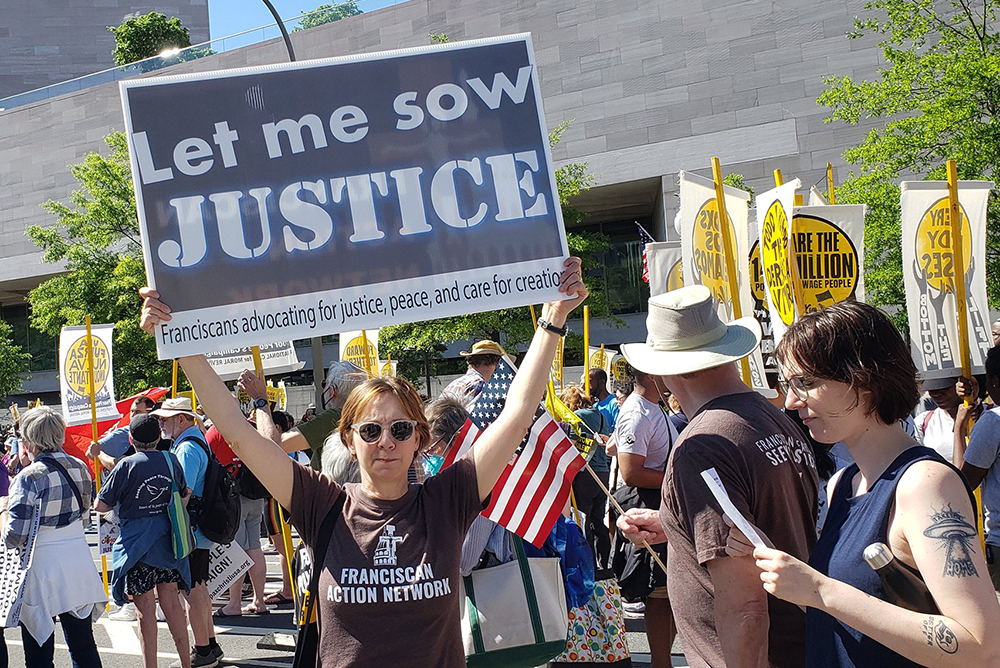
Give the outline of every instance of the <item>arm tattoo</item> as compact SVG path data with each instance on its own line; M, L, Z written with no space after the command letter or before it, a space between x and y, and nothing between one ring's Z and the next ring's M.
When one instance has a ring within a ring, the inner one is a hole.
M937 619L933 616L929 616L924 621L922 627L928 646L936 646L943 651L949 654L953 654L957 652L958 648L958 642L957 638L944 621Z
M938 549L944 549L946 553L944 570L943 575L956 577L977 576L978 572L971 557L970 547L977 536L977 529L966 520L962 514L952 509L950 505L938 512L931 513L931 525L923 532L925 536L938 542Z

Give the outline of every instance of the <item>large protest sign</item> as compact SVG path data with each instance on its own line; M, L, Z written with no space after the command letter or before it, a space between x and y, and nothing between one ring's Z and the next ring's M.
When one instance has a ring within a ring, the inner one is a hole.
M24 546L11 548L0 544L0 628L13 628L18 626L25 582L39 528L41 515L41 499L35 505L27 541Z
M63 414L68 427L91 422L90 381L86 326L62 327L60 335L60 388ZM97 422L121 417L116 406L112 363L113 325L95 325L91 327L97 416Z
M758 222L761 271L764 278L764 292L767 300L775 346L779 342L788 326L796 320L798 313L793 292L791 248L791 223L794 210L795 192L802 184L796 179L756 196L756 218Z
M793 294L799 314L810 313L832 304L849 299L864 301L864 239L865 205L819 205L795 208L792 223L793 272L792 278L794 285Z
M735 318L724 244L720 227L720 217L714 181L681 170L679 174L680 205L675 224L681 237L684 279L688 285L701 284L708 288L719 304L719 316L725 323ZM741 316L750 316L754 310L749 283L748 238L749 193L724 185L725 208L730 225L728 231L733 251ZM759 347L747 358L750 377L746 381L753 388L767 395L771 394L764 371L764 364Z
M253 564L251 559L238 543L233 542L226 544L213 544L209 552L209 578L207 582L207 586L210 598L215 599L231 586L239 576L248 571Z
M156 328L158 352L162 358L518 306L561 298L557 282L568 254L529 35L518 35L395 51L243 69L122 81L121 89L148 281L172 309L172 321Z
M650 296L654 296L683 287L683 266L681 248L681 242L675 241L668 242L651 242L646 244L647 263L649 271L649 280Z
M263 370L266 376L278 375L299 370L305 365L299 361L291 341L281 341L283 342L267 343L259 346ZM243 348L224 350L206 355L207 360L222 380L227 381L236 379L245 370L255 370L252 348Z
M379 376L378 338L380 329L341 332L339 336L339 356L341 360L350 362L363 369L371 376Z
M955 291L956 270L952 253L951 215L947 183L939 181L901 182L902 253L904 285L913 359L923 378L940 378L960 375L962 365ZM986 291L986 216L988 197L994 183L983 181L959 181L958 189L961 218L961 240L965 267L960 270L964 274L968 320L969 345L973 374L983 373L986 352L992 345Z

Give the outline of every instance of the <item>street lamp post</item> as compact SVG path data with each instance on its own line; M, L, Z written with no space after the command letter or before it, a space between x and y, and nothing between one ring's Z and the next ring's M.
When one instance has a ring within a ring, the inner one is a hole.
M295 62L296 58L293 49L289 35L279 15L270 0L263 0L264 3L270 11L276 22L281 33L291 62Z

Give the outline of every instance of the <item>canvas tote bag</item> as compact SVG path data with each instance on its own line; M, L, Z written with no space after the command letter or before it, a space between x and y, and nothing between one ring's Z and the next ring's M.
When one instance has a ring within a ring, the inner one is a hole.
M568 614L559 557L529 558L525 555L522 539L511 535L516 560L503 564L474 571L463 578L460 587L461 621L468 668L529 668L541 665L565 650L568 625Z

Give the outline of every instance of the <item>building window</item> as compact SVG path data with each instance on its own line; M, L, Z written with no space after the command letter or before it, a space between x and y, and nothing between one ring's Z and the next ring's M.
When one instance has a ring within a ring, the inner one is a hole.
M0 307L0 317L12 328L14 342L31 355L28 364L28 371L49 371L57 369L57 343L56 339L30 326L28 304L19 304L8 306Z
M602 255L602 267L589 273L589 277L603 279L605 293L612 313L617 314L639 313L647 311L647 301L649 297L649 286L641 280L642 268L642 245L638 238L636 220L606 222L593 225L574 226L573 230L598 232L606 236L611 243L611 248ZM647 219L637 221L649 230L651 221Z

